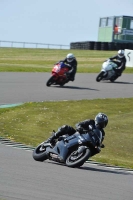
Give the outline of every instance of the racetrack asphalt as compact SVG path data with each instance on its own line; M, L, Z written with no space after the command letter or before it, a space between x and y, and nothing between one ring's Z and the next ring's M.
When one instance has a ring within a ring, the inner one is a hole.
M96 78L97 74L88 74L90 73L82 74L78 73L74 82L70 82L62 87L58 86L54 86L46 87L46 83L49 78L51 74L49 73L17 73L19 72L14 73L0 72L0 105L7 104L11 104L29 102L34 102L49 101L53 100L57 101L62 100L79 100L83 99L112 98L122 98L133 97L133 74L123 74L116 82L112 83L110 81L102 82L96 82Z
M116 169L112 167L106 168L108 167L86 163L80 168L70 168L52 161L38 162L32 159L32 151L14 147L10 145L5 145L0 143L0 200L56 200L54 199L63 200L133 200L133 171L127 171L123 169ZM133 83L133 74L123 74L115 83L105 82L99 82L101 83L95 82L96 74L77 74L75 82L70 82L63 87L56 86L48 87L46 86L46 82L50 76L50 73L1 73L0 74L0 105L39 101L37 102L55 100L55 101L62 100L69 100L105 98L122 98L133 97L133 91L132 87Z

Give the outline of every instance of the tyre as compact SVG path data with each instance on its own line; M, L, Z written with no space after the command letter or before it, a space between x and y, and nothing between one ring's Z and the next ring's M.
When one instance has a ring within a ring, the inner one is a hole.
M94 44L95 42L94 41L90 41L89 43L88 41L88 49L90 50L94 50Z
M83 152L78 153L78 150L74 151L67 157L66 161L66 165L69 167L74 167L72 168L76 167L79 167L83 165L86 160L88 160L91 155L90 149L86 148Z
M41 145L43 144L41 144L37 146L34 150L32 155L34 159L34 160L39 161L43 161L47 159L48 159L47 152L46 153L46 148Z
M103 76L104 72L100 72L96 78L96 81L99 82L103 79Z
M117 78L113 77L109 79L111 80L109 81L113 82L118 78L116 77Z
M111 78L110 81L111 82L113 83L115 80L114 78Z
M115 47L114 42L109 42L108 45L108 50L115 50Z
M65 84L66 83L60 83L60 85L62 88Z
M101 42L101 50L108 50L108 42Z
M101 50L101 42L95 42L94 45L94 50Z
M51 86L55 81L55 80L54 76L51 76L48 81L47 80L46 86Z
M69 82L69 78L68 81L66 78L65 80L61 80L63 81L59 84L61 87L63 86L67 83Z

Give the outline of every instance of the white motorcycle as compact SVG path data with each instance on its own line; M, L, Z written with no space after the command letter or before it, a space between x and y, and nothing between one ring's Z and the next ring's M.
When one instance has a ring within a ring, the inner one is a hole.
M114 82L116 80L115 76L116 74L115 69L117 68L117 64L116 64L112 61L109 59L103 63L102 66L102 67L101 71L96 78L96 81L99 82L102 80L111 80L109 81Z

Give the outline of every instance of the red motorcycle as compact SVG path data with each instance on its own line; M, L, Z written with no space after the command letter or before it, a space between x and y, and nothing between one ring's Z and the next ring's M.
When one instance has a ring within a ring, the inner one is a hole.
M55 64L52 70L52 74L50 78L48 80L46 84L48 86L54 85L58 85L62 86L69 81L68 76L67 78L66 72L68 72L70 68L68 65L62 62L58 62L60 63Z

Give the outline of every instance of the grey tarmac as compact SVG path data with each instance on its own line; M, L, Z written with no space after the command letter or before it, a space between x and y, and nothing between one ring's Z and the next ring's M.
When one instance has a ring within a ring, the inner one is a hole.
M54 199L63 200L129 200L133 199L133 172L120 169L107 167L89 163L85 163L81 168L70 168L63 165L51 161L39 162L34 161L32 157L32 151L5 145L0 143L0 200L56 200ZM95 80L97 74L77 74L75 82L70 82L61 88L56 86L48 87L46 86L46 82L50 76L50 73L8 73L0 72L0 105L38 101L39 102L43 101L76 100L82 99L123 98L133 97L133 92L132 88L133 82L133 74L123 74L115 83L103 82L98 83Z
M17 73L19 72L14 73L0 72L0 105L7 104L11 104L29 102L36 102L49 101L56 100L54 101L66 100L79 100L83 99L112 98L124 98L133 97L133 74L123 74L116 82L112 83L108 81L104 82L96 82L96 78L97 74L91 74L87 73L85 74L79 73L77 74L74 82L70 82L63 87L57 86L53 86L47 87L46 84L47 80L50 78L51 74L49 73Z

